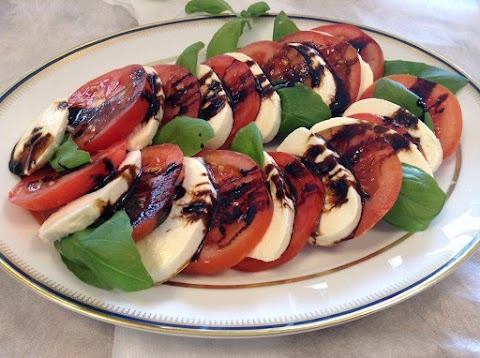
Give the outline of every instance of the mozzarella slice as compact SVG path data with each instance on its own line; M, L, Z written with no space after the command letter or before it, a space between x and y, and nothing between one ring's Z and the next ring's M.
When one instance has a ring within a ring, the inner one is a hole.
M170 213L166 220L149 235L136 243L143 263L154 281L158 283L164 282L182 270L188 263L197 250L207 232L213 208L213 202L216 198L216 191L209 177L208 170L200 158L184 157L184 164L185 176L182 184L184 195L178 198L174 199Z
M134 151L129 153L121 164L114 178L107 184L103 187L95 191L82 196L66 205L51 215L42 225L39 230L40 239L47 242L52 242L84 229L96 222L105 211L111 209L127 192L140 172L141 166L141 155L140 151Z
M274 139L279 130L281 122L281 101L279 96L276 92L261 68L255 61L245 54L236 52L226 54L248 65L252 74L254 75L257 85L256 86L261 98L261 103L259 111L255 120L255 123L261 132L263 143L268 143Z
M199 112L207 114L204 119L211 125L214 131L215 135L206 145L206 149L218 149L224 144L231 132L233 125L233 112L226 93L224 89L221 81L217 75L209 66L203 64L197 65L197 77L199 81L202 100L203 105ZM221 109L217 111L218 107Z
M443 151L440 142L432 131L425 124L409 111L396 104L383 99L373 98L369 98L355 102L344 112L343 116L348 116L359 113L371 113L383 116L402 124L407 131L419 144L419 148L422 152L430 166L432 171L435 172L441 164L443 159Z
M156 101L155 106L158 106L156 113L152 113L151 117L142 121L141 123L137 125L127 138L127 147L128 151L140 150L152 144L153 139L159 128L163 117L165 102L165 96L163 88L163 84L160 78L152 67L144 66L145 71L149 76L152 83L152 87L155 93Z
M333 74L328 68L326 62L319 51L312 47L301 43L289 43L288 45L298 51L305 59L311 71L312 83L313 87L312 88L316 93L320 95L325 104L329 106L333 103L336 97L336 82Z
M271 156L264 152L265 163L263 169L267 177L267 181L273 202L273 216L268 228L262 239L250 253L248 257L266 262L270 262L279 258L287 248L290 242L292 234L295 214L295 209L294 202L288 189L287 184L281 174L281 171L277 164Z
M398 133L391 129L383 129L380 131L376 131L378 136L385 138L388 143L391 144L397 155L401 163L412 165L421 169L433 177L433 174L430 166L423 155L415 144L402 136ZM312 133L316 134L328 129L338 127L339 129L343 126L348 125L365 124L375 128L375 124L363 120L347 117L334 117L316 124L310 129Z
M371 68L369 64L364 61L362 57L358 53L358 57L361 69L361 79L359 91L356 100L358 101L363 93L373 82L373 73Z
M15 174L23 176L31 174L46 164L52 157L61 143L68 125L68 115L69 117L68 103L64 100L60 100L53 103L42 112L29 126L22 137L15 146L10 159L9 166L10 170Z
M357 189L358 183L352 173L338 162L339 155L326 147L326 140L316 135L307 129L302 127L295 130L281 143L277 150L287 152L305 158L313 165L313 169L322 180L325 190L325 195L323 211L317 229L309 239L310 243L321 246L330 246L342 240L349 238L358 225L362 212L362 199ZM339 192L338 188L343 188Z

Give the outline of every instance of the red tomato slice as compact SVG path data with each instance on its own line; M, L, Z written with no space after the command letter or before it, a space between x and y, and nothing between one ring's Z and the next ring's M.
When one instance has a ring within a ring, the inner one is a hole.
M135 186L124 205L133 226L133 231L132 236L135 242L142 239L162 223L166 218L170 211L177 184L183 179L183 161L184 157L182 152L178 146L171 144L161 144L148 147L142 150L142 173Z
M233 127L229 136L226 141L220 149L228 149L230 146L236 134L239 130L255 120L260 108L261 100L260 96L256 89L256 83L255 78L251 72L248 65L227 55L219 55L209 59L204 63L211 67L223 82L225 90L231 99L231 103L234 114L234 120Z
M183 272L199 274L213 274L229 269L244 259L261 240L269 225L273 212L272 200L266 185L262 171L256 163L249 157L237 152L217 150L206 150L199 153L210 167L217 184L217 207L212 226L206 236L199 252Z
M114 70L88 82L73 93L68 101L70 114L69 123L73 128L72 137L80 148L91 153L107 148L117 142L126 138L132 131L149 113L152 98L155 98L150 78L141 65L132 65Z
M297 83L303 83L310 88L312 84L309 67L303 56L298 53L295 49L287 45L272 41L257 41L246 46L238 51L241 52L252 58L262 69L269 80L274 86L281 85L288 87L295 85Z
M434 131L442 146L444 159L448 157L455 152L460 142L463 128L463 121L461 108L458 100L452 92L442 85L414 76L403 74L398 74L385 77L402 84L423 99L434 123ZM377 82L375 82L362 94L362 98L372 98Z
M360 236L373 227L389 211L396 201L400 192L403 176L401 163L392 147L383 139L376 136L375 131L368 125L357 124L331 128L320 133L344 159L348 161L353 169L354 175L359 182L364 193L364 207L359 224L354 233L354 237Z
M303 43L313 46L320 51L336 78L337 86L337 93L335 101L331 107L332 113L337 114L342 113L346 107L355 101L359 92L361 80L361 68L356 49L347 42L341 41L335 37L328 34L310 30L311 31L300 31L287 35L280 40L280 43L286 44L294 42Z
M347 41L357 50L364 61L368 63L372 70L375 81L384 75L384 57L383 52L379 44L370 36L358 27L347 24L328 24L330 25L325 25L312 29L314 30L328 33L343 41Z
M270 154L282 170L291 189L295 199L296 207L294 224L292 237L288 247L281 257L274 261L270 262L266 262L247 257L234 267L237 271L255 272L269 269L280 266L294 258L302 249L313 231L318 224L323 209L324 191L322 182L318 177L314 175L294 156L288 153L280 152L270 152Z
M9 192L9 201L26 209L37 211L43 211L57 208L87 193L93 189L98 185L120 165L126 155L126 146L125 142L120 142L92 157L92 163L79 169L64 174L58 173L49 166L47 166L37 171L30 176L24 178Z
M153 66L162 81L165 95L165 108L162 123L167 123L178 116L188 116L194 118L198 118L201 101L200 87L198 81L194 75L181 66L169 64Z

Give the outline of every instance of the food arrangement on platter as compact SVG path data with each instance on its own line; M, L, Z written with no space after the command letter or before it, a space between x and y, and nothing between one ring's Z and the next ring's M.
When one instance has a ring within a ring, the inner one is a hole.
M220 28L208 46L205 62L197 64L201 43L193 44L180 55L176 64L148 66L133 64L110 72L86 83L71 95L50 105L29 127L12 152L9 169L23 179L10 192L9 201L33 212L40 222L39 238L54 244L67 267L80 279L99 288L135 291L163 282L180 272L188 274L214 274L229 269L252 271L271 269L293 259L307 243L325 247L362 236L382 219L406 231L424 230L441 210L446 197L432 177L444 159L453 154L459 145L462 128L461 110L454 94L466 80L431 66L403 61L384 61L382 50L373 38L355 26L334 23L301 32L283 12L276 17L273 41L257 41L237 50L238 39L250 19L266 12L265 3L258 3ZM281 141L275 152L264 152L262 145L276 138ZM239 34L233 42L221 38L226 34ZM203 1L191 1L191 7Z

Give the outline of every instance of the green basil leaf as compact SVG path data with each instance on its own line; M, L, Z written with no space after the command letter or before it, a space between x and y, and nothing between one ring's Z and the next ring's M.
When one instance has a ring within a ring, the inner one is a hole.
M209 43L207 47L207 53L206 55L207 59L217 55L220 55L229 52L234 52L237 50L238 44L239 39L243 32L244 27L247 22L248 21L244 18L239 17L231 20L225 23L214 35Z
M143 264L139 253L131 236L133 230L128 216L125 211L118 211L111 218L97 227L85 229L55 243L55 246L61 255L68 268L80 279L95 286L109 289L114 288L129 292L145 289L153 286L153 281Z
M297 32L300 30L292 20L288 17L284 11L282 11L275 17L274 24L273 37L273 41L277 41L288 34Z
M166 124L158 131L153 140L153 144L170 143L178 145L185 156L191 156L197 153L203 149L209 140L213 138L215 134L213 129L209 123L201 119L182 116L174 119Z
M226 1L222 0L191 0L185 5L185 10L187 14L191 14L199 12L203 12L214 15L218 15L223 12L228 11L235 15L235 11L232 8Z
M50 159L50 164L54 170L58 172L62 172L68 169L72 169L80 166L87 163L90 163L91 159L90 154L87 152L79 149L78 145L74 142L70 135L65 135L62 143L57 150L54 156Z
M406 109L418 117L422 116L424 112L422 107L420 106L421 98L417 95L408 89L402 84L398 82L386 78L382 78L378 80L378 81L373 94L374 98L380 98L395 103L400 106Z
M262 137L261 133L256 124L252 122L238 131L231 145L231 150L245 154L249 156L258 163L261 168L263 167L264 163L264 155Z
M297 84L293 87L281 88L277 90L277 91L281 99L282 117L282 121L280 127L279 134L283 136L287 135L297 128L302 127L309 128L315 124L331 117L331 113L330 109L323 101L321 97L310 88L309 88L303 84Z
M176 64L183 67L196 76L197 70L198 56L200 51L206 46L203 42L196 42L185 49L177 59Z
M425 112L424 115L423 120L424 122L431 131L433 132L435 131L434 126L433 120L429 112Z
M259 17L267 13L270 9L269 5L262 1L250 5L246 11L242 11L241 14L242 17L250 18L254 18Z
M401 229L411 232L421 231L426 229L433 219L439 214L442 209L446 199L446 195L438 185L434 178L419 168L402 163L403 177L400 195L394 205L385 216L384 220L393 225Z
M452 72L445 70L441 68L423 63L408 61L394 60L392 61L385 61L385 76L396 74L407 74L423 78L442 85L448 88L451 92L455 93L469 82L467 78Z

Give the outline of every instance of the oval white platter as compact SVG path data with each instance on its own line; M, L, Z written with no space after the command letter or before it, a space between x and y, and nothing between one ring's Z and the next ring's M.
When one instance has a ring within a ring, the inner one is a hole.
M439 184L448 193L448 199L442 212L426 231L409 235L382 222L364 237L326 249L307 247L297 258L277 269L258 273L242 273L231 270L220 275L192 277L180 275L167 284L136 293L100 290L82 283L66 269L52 244L43 244L37 237L38 225L29 213L10 204L6 195L18 180L8 172L8 161L11 150L30 120L53 100L66 97L86 81L112 69L133 63L150 64L173 61L187 46L196 41L208 41L225 20L221 18L188 18L145 26L114 34L83 45L59 56L22 78L0 97L0 183L2 190L0 213L0 225L3 231L0 240L0 265L17 279L48 299L82 314L119 325L162 333L195 336L255 336L276 335L307 331L347 322L388 307L414 295L447 275L480 246L480 193L477 188L480 171L475 161L480 149L476 134L480 132L480 87L472 81L458 93L464 117L464 131L459 151L443 163L436 175ZM462 74L461 70L430 51L403 39L372 29L364 29L382 45L386 60L398 59L425 62ZM264 17L255 24L255 31L247 31L239 45L262 39L271 39L274 17ZM307 29L335 21L317 18L293 16L300 29Z

